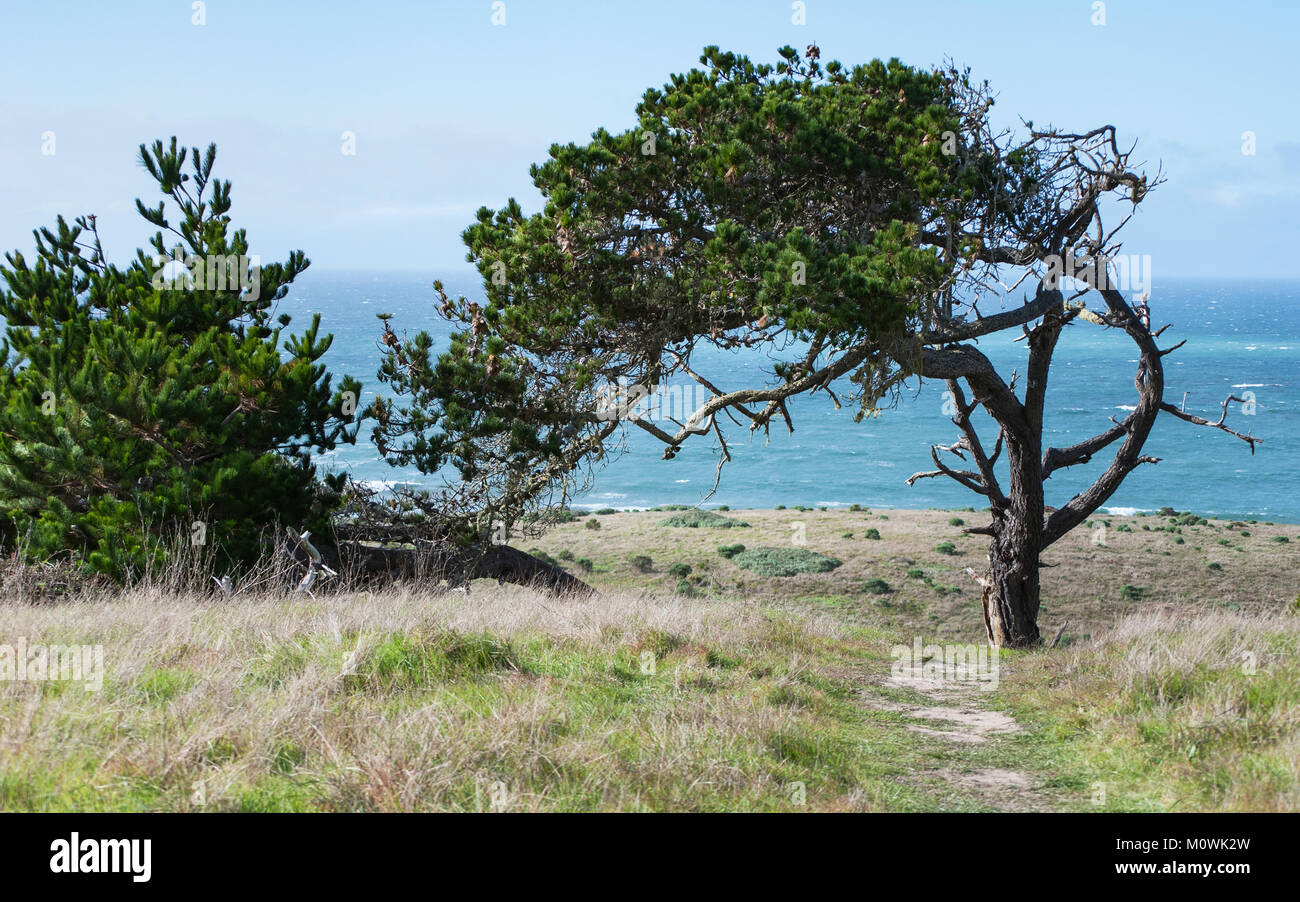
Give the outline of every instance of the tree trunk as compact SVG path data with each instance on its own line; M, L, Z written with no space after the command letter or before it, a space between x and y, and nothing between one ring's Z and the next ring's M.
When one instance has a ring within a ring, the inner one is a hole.
M334 569L384 583L403 578L436 582L444 578L456 583L476 579L490 579L522 585L554 595L593 596L597 594L593 587L564 570L511 546L496 545L486 549L423 549L421 553L411 548L378 548L351 542L344 546L323 542L319 545L323 556Z
M994 646L1020 648L1036 645L1040 640L1037 619L1040 603L1039 561L1044 517L1044 497L1038 448L1013 436L1007 440L1010 481L1005 506L994 510L993 535L989 551L989 569L984 581L983 603L985 623L989 640Z
M994 646L1020 648L1036 645L1040 640L1037 618L1040 604L1039 556L1038 542L1021 523L1004 522L991 542L988 573L982 581L984 617L989 640Z
M494 545L478 559L472 573L473 578L494 578L500 581L525 585L554 595L591 596L597 594L593 587L564 570L508 545Z

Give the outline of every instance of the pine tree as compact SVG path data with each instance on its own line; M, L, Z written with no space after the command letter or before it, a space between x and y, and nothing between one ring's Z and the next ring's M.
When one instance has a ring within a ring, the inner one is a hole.
M708 46L698 68L644 94L628 129L598 129L587 144L557 144L530 175L544 206L529 216L513 198L498 210L482 208L462 237L483 279L484 302L442 298L441 313L458 326L449 347L435 358L426 335L402 343L391 331L380 379L396 394L371 405L381 452L432 474L456 466L468 484L496 452L502 478L482 486L476 498L506 524L534 512L527 506L621 443L624 423L662 441L666 460L706 435L717 446L719 479L731 438L795 425L794 398L816 395L862 419L901 397L914 377L945 380L959 441L931 449L936 468L911 478L947 477L988 498L992 523L966 530L991 539L981 601L990 642L1018 648L1039 642L1040 554L1104 504L1133 470L1156 459L1141 450L1159 414L1230 432L1253 446L1260 441L1164 401L1163 355L1145 298L1131 300L1110 282L1108 262L1120 249L1119 231L1162 178L1141 172L1111 125L1076 133L1053 129L1002 130L993 123L991 90L954 67L929 70L879 60L851 67L821 60L814 44L803 53L785 46L771 65ZM1044 440L1048 377L1057 340L1074 323L1098 325L1135 342L1137 403L1129 417L1070 447L1050 448ZM1049 508L1044 483L1055 470L1087 463L1109 447L1115 458L1086 491ZM709 399L676 421L634 403L675 377L702 386ZM979 339L1010 330L1027 339L1028 365L1004 379L978 345ZM718 372L718 359L739 348L770 361L770 371ZM1073 274L1079 289L1066 296L1062 274Z
M161 189L157 208L136 201L139 213L158 229L150 245L122 268L107 261L93 214L35 231L36 253L31 264L17 251L6 255L0 305L7 326L0 364L0 540L10 547L21 544L35 559L65 555L88 569L123 578L162 558L164 548L178 537L206 547L223 570L257 557L266 528L277 521L317 530L325 528L341 487L339 479L318 480L311 454L356 439L353 413L361 384L346 376L336 392L321 360L333 337L319 334L319 314L302 335L285 334L291 317L274 313L276 304L310 263L300 250L281 263L258 265L243 229L231 229L230 182L212 178L216 147L180 149L174 139L140 147L140 161Z

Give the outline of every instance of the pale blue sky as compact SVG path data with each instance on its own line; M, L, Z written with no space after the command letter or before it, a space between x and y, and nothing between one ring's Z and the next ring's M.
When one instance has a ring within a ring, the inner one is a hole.
M819 43L824 55L850 64L890 55L924 67L950 56L994 84L1000 116L1081 129L1111 121L1151 161L1162 160L1169 178L1127 230L1126 253L1150 254L1158 275L1287 276L1300 238L1300 126L1294 88L1300 16L1296 3L1108 0L1105 26L1094 26L1092 0L991 0L987 2L866 2L806 0L806 26L793 25L791 0L636 2L505 0L506 25L493 26L491 0L428 2L272 2L208 0L205 26L193 26L191 0L50 1L6 8L0 46L0 248L31 250L31 228L83 212L98 213L111 255L121 260L143 243L150 229L134 214L134 197L151 197L148 177L134 162L138 143L175 134L188 145L218 142L218 174L234 181L234 215L265 260L301 247L319 268L436 269L453 278L466 272L459 235L479 205L499 206L510 194L536 208L526 169L555 141L584 140L596 127L625 128L643 91L692 66L707 43L772 61L778 45ZM356 156L341 153L343 131L356 132ZM1257 154L1242 154L1242 132L1257 134ZM42 133L54 131L56 154L42 155Z

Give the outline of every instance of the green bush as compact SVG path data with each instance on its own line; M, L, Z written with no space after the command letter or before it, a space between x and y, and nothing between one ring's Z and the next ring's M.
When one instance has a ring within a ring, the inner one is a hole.
M886 581L880 578L873 578L864 585L864 591L870 594L887 594L893 590Z
M601 525L600 520L590 519L585 522L585 528L592 530L597 530L601 529Z
M574 552L568 549L565 549L559 552L558 557L561 561L573 561L575 557Z
M935 551L941 554L948 555L952 555L957 553L957 548L952 542L941 542L935 546Z
M751 570L761 575L782 577L811 572L827 572L842 565L840 560L804 548L775 547L765 546L739 553L733 558L733 562L742 568Z
M1130 601L1137 601L1142 599L1146 594L1146 589L1126 583L1120 590L1121 597Z
M681 579L686 578L692 571L692 567L686 563L676 562L671 565L668 569L668 575Z
M651 572L653 568L653 562L651 557L646 555L635 555L630 560L632 567L637 571L643 573Z
M594 567L594 562L589 558L583 557L577 559L575 562L578 567L585 572L589 573L593 571Z
M925 575L923 570L919 568L911 568L907 570L906 575L910 578L923 579Z
M354 440L361 384L345 378L336 392L321 360L332 340L319 332L319 314L300 335L287 332L291 318L276 307L309 262L301 251L292 251L285 262L253 267L246 233L230 224L230 184L213 177L216 147L191 152L173 140L140 147L139 161L160 189L156 207L137 201L136 209L158 232L124 267L103 258L96 217L87 215L38 232L34 260L14 252L0 268L0 311L6 338L0 357L0 546L21 547L34 559L69 558L82 568L122 579L161 562L176 540L202 547L220 571L251 564L266 550L264 531L276 523L326 535L330 515L339 503L342 477L318 480L311 456Z
M873 527L874 528L868 528L864 533L864 538L870 540L881 540L881 535L878 529Z
M948 525L956 527L960 527L965 525L964 519L957 517L953 517L948 520Z
M689 510L683 513L678 514L661 521L659 525L665 527L688 528L722 528L749 527L748 523L724 516L711 511L695 510Z
M718 546L717 550L718 554L727 559L731 559L741 552L745 551L745 545L737 543L735 544Z
M600 515L609 515L617 513L617 509L607 507L606 508L602 508L595 511L595 514Z

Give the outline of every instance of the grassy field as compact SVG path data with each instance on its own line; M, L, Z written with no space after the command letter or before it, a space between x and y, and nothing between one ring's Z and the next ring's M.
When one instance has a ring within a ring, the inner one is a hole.
M988 517L975 511L720 511L729 522L666 511L588 515L516 544L551 556L602 590L596 600L559 600L492 583L441 593L417 587L293 600L250 593L231 600L142 588L118 597L36 604L13 595L0 603L0 642L104 646L105 674L99 692L69 681L0 680L0 810L692 810L1300 810L1300 614L1300 527L1209 521L1190 516L1101 517L1047 552L1041 625L1049 637L1068 622L1057 648L1000 655L996 688L967 681L900 678L893 670L895 645L981 642L978 587L964 569L981 567L984 539L960 533Z

